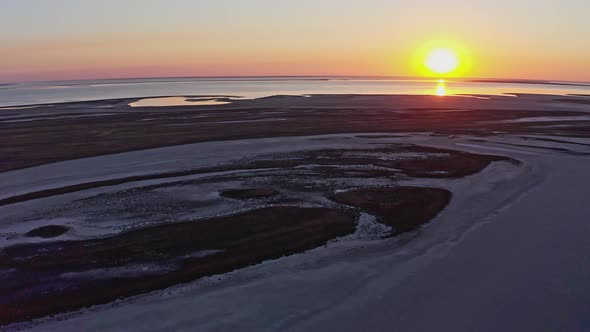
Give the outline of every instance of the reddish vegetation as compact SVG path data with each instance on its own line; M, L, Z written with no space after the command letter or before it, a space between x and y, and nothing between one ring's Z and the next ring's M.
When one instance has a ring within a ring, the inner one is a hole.
M558 99L554 99L554 101L562 102L567 103L573 103L586 105L590 105L590 100L586 99L581 99L565 98L562 98Z
M223 191L220 195L227 198L243 199L258 198L267 198L278 194L278 191L271 188L253 188L251 189L236 189Z
M49 226L45 226L34 229L26 233L25 236L30 237L34 237L49 238L56 237L65 233L69 230L69 228L65 226L59 225L47 225Z
M110 237L85 241L69 241L8 247L0 255L0 266L7 271L19 271L0 274L0 324L6 324L79 308L90 305L109 302L118 298L130 296L167 287L179 283L188 282L200 277L226 272L270 259L292 254L323 245L328 240L354 232L357 214L349 209L284 207L269 207L231 216L218 217L205 220L162 225L137 230ZM105 274L101 277L90 277L74 273L101 269L127 266L131 269L137 264L157 264L161 270L146 274L125 275L116 277ZM70 273L71 277L64 277L63 273ZM211 254L198 254L213 250Z
M448 190L435 188L421 187L401 187L369 188L365 188L334 194L333 199L337 202L357 207L371 214L377 216L377 221L393 227L392 235L403 233L413 230L427 222L438 214L450 201L452 194Z
M474 154L456 151L440 150L447 153L442 156L434 156L422 159L406 159L395 162L395 167L402 170L407 175L411 177L446 178L455 178L475 174L487 167L491 163L495 161L505 161L518 162L510 158L501 156Z
M494 161L508 161L517 163L518 161L502 156L475 154L460 151L404 144L392 144L385 148L358 150L348 150L344 149L334 150L314 151L305 154L305 163L323 165L371 165L388 169L396 169L408 176L413 177L438 178L455 178L475 174L481 171ZM380 176L392 175L384 170L371 170L366 173L376 173ZM362 155L368 153L387 155L397 158L384 159L379 155L372 157ZM423 154L419 157L403 157L404 153L413 154ZM288 160L292 163L297 163L297 160Z

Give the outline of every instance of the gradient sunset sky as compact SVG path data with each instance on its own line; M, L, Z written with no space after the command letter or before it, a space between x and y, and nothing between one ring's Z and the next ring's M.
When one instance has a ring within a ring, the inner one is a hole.
M474 77L542 79L590 81L590 1L586 0L356 0L165 0L0 0L0 82L133 77L285 75L345 75L414 76L421 74L411 65L417 49L436 40L460 45L468 50L471 65L463 75Z

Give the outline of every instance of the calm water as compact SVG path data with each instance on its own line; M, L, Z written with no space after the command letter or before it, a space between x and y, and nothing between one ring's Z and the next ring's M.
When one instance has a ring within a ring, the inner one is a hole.
M27 83L0 85L0 106L13 106L33 104L118 98L164 96L211 95L236 96L254 98L275 95L334 94L445 94L487 94L494 95L506 93L573 94L590 94L590 84L570 85L512 83L490 83L451 81L441 83L435 80L423 80L345 77L275 77L269 78L251 77L249 78L189 78L167 79L134 79Z

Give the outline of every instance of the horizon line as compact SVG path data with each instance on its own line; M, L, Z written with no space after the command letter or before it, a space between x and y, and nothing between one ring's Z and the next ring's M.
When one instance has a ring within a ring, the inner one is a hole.
M20 81L0 83L0 86L23 84L46 83L75 82L102 81L147 80L194 79L217 79L264 78L272 79L273 78L302 79L306 78L313 79L323 79L338 78L342 79L351 78L393 79L404 80L440 80L489 83L522 83L545 84L554 84L589 85L590 81L543 79L511 78L479 77L435 77L384 75L234 75L209 75L205 76L149 76L127 77L97 78L70 79L58 80L42 80Z

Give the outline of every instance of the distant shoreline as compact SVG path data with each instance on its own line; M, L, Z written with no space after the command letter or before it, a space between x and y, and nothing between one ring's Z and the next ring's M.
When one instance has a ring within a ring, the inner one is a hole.
M414 80L427 81L435 81L441 79L448 81L490 83L538 84L560 85L581 86L590 86L590 81L578 81L543 79L498 78L477 78L441 77L423 77L401 76L358 76L354 75L350 76L342 75L287 75L283 76L279 75L263 75L259 76L203 76L137 77L103 78L89 78L79 79L57 80L24 81L14 82L1 82L0 86L5 86L27 84L43 84L70 83L61 85L71 85L72 82L107 82L111 83L118 82L145 80L156 83L174 82L180 80L229 81L249 81L253 80L268 81L321 81L340 80L344 81L349 80L381 80L385 81L389 80L410 81Z

